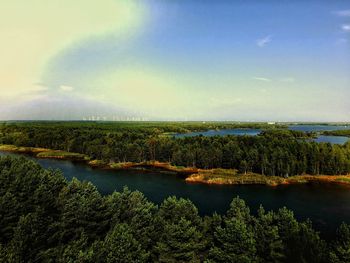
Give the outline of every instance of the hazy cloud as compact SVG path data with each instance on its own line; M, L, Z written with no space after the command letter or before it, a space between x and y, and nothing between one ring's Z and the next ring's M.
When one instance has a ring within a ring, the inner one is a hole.
M348 40L344 38L340 38L336 40L335 44L338 45L342 45L348 43Z
M281 82L285 82L290 83L295 82L295 78L289 77L285 78L280 79Z
M61 91L68 92L72 91L74 88L70 86L62 85L61 84L60 89Z
M226 98L219 97L221 98L211 98L209 102L210 106L215 107L229 107L236 106L242 103L243 101L244 100L240 97Z
M346 9L348 10L342 10L334 11L333 13L338 16L343 17L350 17L350 9Z
M295 78L291 77L284 77L286 78L274 79L277 81L289 83L295 82L296 81ZM272 82L273 80L273 79L262 77L253 77L254 80L256 80L264 82Z
M350 32L350 24L343 24L341 27L344 32Z
M45 85L41 83L34 83L34 85L32 87L28 88L28 92L43 92L48 90L48 87Z
M266 45L272 41L272 39L270 35L267 36L256 40L256 42L257 46L262 47L266 46Z
M257 80L267 82L271 82L271 79L262 77L253 77L254 80Z

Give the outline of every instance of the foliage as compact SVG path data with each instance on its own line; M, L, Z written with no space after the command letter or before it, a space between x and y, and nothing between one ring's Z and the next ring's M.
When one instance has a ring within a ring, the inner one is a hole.
M10 122L0 124L0 144L33 147L40 147L57 150L53 152L41 152L41 156L68 157L82 159L93 159L108 163L145 162L150 161L168 162L175 166L194 167L205 169L220 168L229 169L244 174L253 173L270 176L288 177L292 175L341 175L350 173L350 142L344 145L333 145L329 143L317 143L309 140L315 134L283 129L279 126L255 123L234 123L170 122L102 122ZM234 128L260 128L265 130L258 136L217 136L211 137L199 136L179 138L169 135L169 132L184 132L213 129Z
M149 201L139 192L132 192L126 188L121 192L116 192L107 196L102 196L91 183L81 182L75 179L69 182L65 181L60 172L42 169L37 163L24 158L6 156L0 158L0 262L335 262L350 262L350 225L342 224L338 230L336 239L327 243L319 237L319 233L314 230L310 221L300 222L295 219L292 211L285 208L279 210L266 212L262 207L255 214L251 213L249 207L238 197L233 200L226 214L201 217L195 205L189 200L173 197L166 198L159 207Z
M346 130L340 130L328 131L324 131L323 134L329 136L327 135L336 136L343 136L350 137L350 129Z

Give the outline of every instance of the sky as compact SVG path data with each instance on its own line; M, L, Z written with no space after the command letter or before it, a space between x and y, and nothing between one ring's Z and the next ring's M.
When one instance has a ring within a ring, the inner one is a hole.
M112 120L126 119L163 120L223 120L256 121L350 121L350 0L317 1L285 0L233 0L79 0L3 0L0 9L0 120L54 120L101 119Z

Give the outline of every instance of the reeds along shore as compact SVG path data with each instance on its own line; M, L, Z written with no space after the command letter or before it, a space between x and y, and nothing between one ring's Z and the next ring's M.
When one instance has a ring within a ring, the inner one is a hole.
M141 168L145 170L151 170L156 169L171 172L177 174L184 175L187 183L197 183L221 185L255 184L273 186L316 182L329 183L350 184L350 175L297 175L286 178L277 176L267 176L254 173L240 174L236 169L199 169L192 167L188 167L174 166L169 163L154 161L150 161L137 163L131 162L113 162L107 163L100 160L92 160L87 155L43 148L27 147L20 147L12 145L0 145L0 151L30 154L37 158L48 158L65 160L80 161L86 162L86 164L94 168L120 170L135 169Z

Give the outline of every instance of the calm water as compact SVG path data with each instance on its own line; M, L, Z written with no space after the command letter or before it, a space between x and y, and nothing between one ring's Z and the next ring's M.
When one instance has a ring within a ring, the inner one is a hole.
M332 144L345 144L349 139L348 137L342 136L327 136L321 135L314 139L314 141L319 142L323 142L327 143L328 142Z
M156 172L146 173L135 171L113 171L93 169L86 165L74 163L68 161L45 159L35 159L45 168L49 167L62 170L65 177L70 181L74 176L80 180L84 180L92 182L102 194L109 194L116 190L118 191L122 190L123 186L127 186L132 190L138 190L144 193L148 199L158 204L167 196L174 195L180 197L189 198L198 207L201 214L210 214L214 212L224 213L227 209L233 197L239 196L245 200L255 212L261 203L267 210L276 209L285 206L293 210L298 219L302 219L311 218L316 228L320 230L328 236L334 231L335 227L343 221L350 223L350 187L344 185L322 184L316 184L294 185L274 187L245 185L239 186L216 186L200 184L188 184L182 179L174 175L157 173ZM8 154L0 152L0 155Z
M350 129L350 126L342 125L293 125L289 126L290 131L291 130L295 130L307 132L314 132L325 131L344 130Z
M258 135L261 131L260 129L224 129L222 130L210 130L202 132L196 132L181 134L176 134L175 137L190 137L199 135L208 136L215 136L220 135L218 136L233 135L249 135L254 136Z
M214 136L237 135L247 135L254 136L258 135L261 131L260 129L224 129L222 130L212 130L201 132L195 132L183 134L176 134L175 137L190 137L199 135L208 136ZM292 130L296 130L306 132L319 132L324 131L343 130L350 129L350 126L326 125L291 125L288 129ZM320 142L328 142L334 144L342 144L346 143L349 139L348 137L340 136L328 136L320 135L313 141Z

